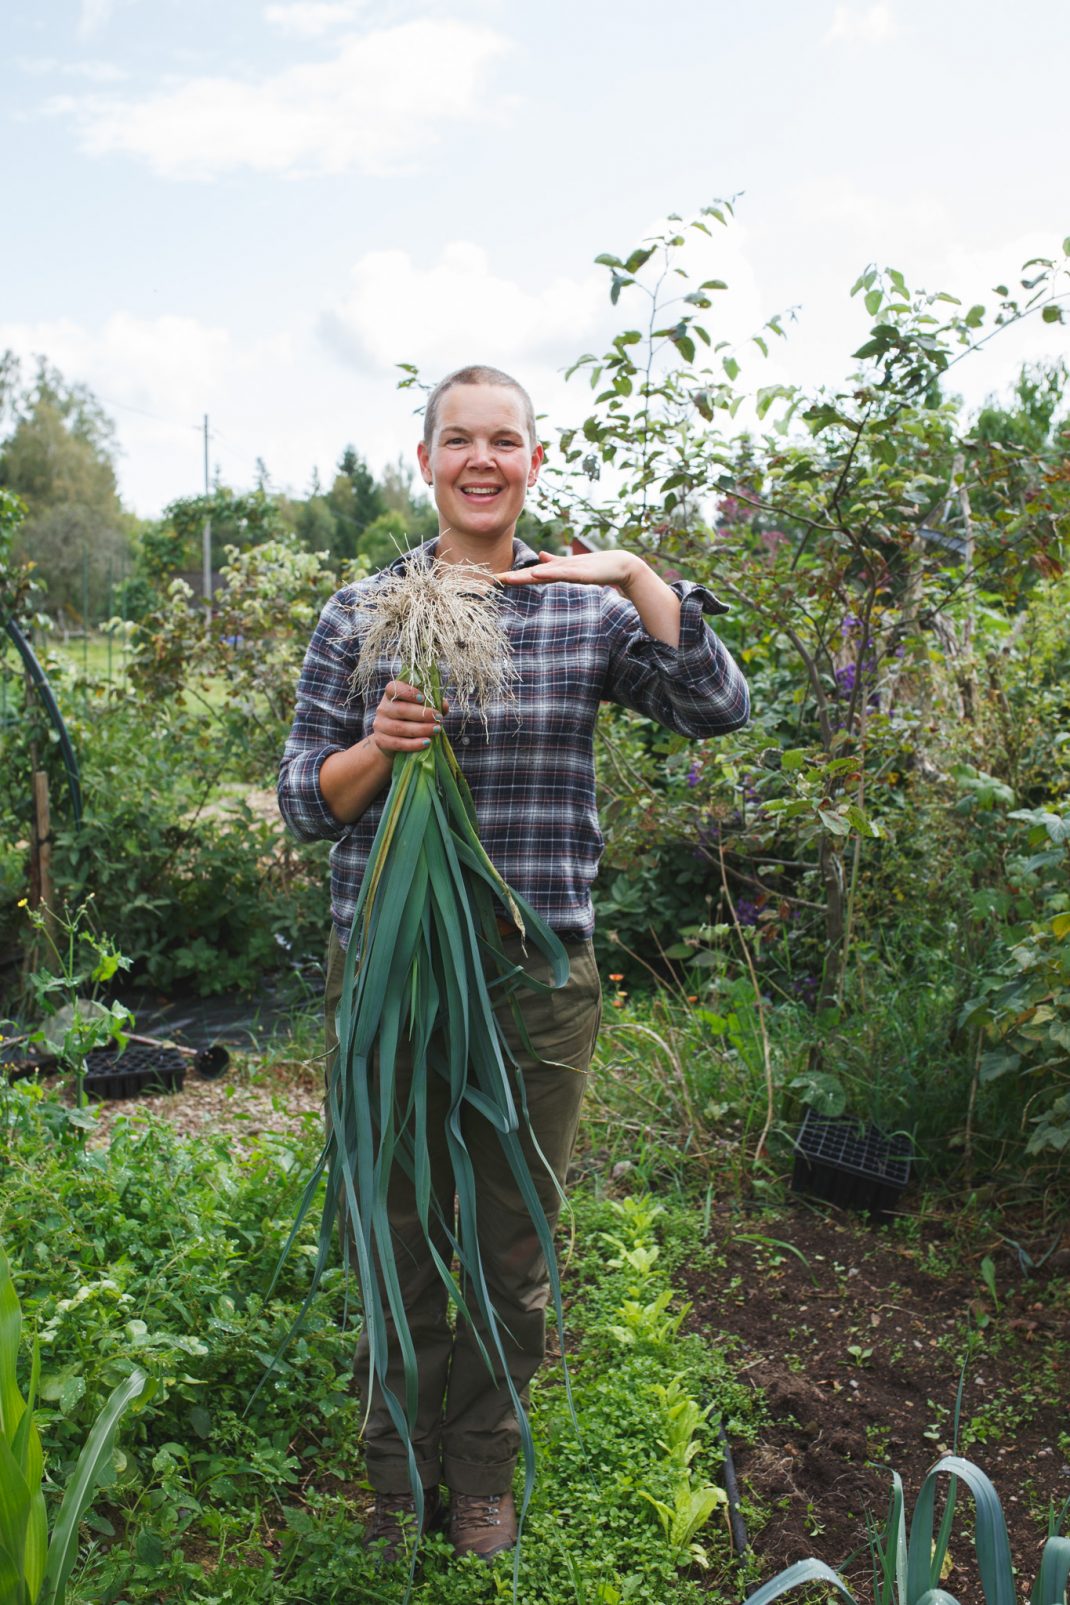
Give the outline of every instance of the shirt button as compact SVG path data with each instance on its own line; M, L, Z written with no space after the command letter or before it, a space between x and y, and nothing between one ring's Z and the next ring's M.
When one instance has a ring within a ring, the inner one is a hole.
M462 745L467 746L470 744L470 739L467 735L462 738Z

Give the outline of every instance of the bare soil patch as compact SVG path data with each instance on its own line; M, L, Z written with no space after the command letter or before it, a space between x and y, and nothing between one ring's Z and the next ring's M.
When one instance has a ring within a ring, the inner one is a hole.
M934 1221L879 1227L798 1201L775 1214L748 1216L728 1208L714 1217L710 1237L726 1258L726 1272L687 1276L692 1322L711 1342L730 1343L738 1350L740 1373L764 1395L767 1423L757 1446L734 1449L741 1492L772 1514L748 1534L764 1578L811 1554L842 1568L866 1599L873 1593L866 1539L866 1513L884 1525L894 1467L903 1478L909 1514L926 1473L941 1452L952 1449L955 1395L971 1328L976 1333L963 1396L959 1450L989 1474L1001 1497L1023 1593L1034 1578L1050 1505L1058 1511L1070 1496L1070 1301L1067 1284L1070 1236L1052 1253L1043 1272L1024 1278L1016 1253L996 1238L965 1248ZM961 1490L945 1587L961 1601L981 1598L970 1537L969 1496ZM978 1270L986 1254L996 1265L997 1309Z

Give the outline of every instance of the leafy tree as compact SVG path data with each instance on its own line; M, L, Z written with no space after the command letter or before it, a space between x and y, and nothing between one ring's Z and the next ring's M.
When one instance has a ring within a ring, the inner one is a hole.
M412 539L404 518L397 510L383 513L370 524L359 537L357 544L357 556L365 559L371 571L379 570L394 560L400 553L418 542Z
M817 1005L827 1011L842 1002L861 847L884 834L879 778L898 736L893 715L906 699L921 699L935 650L951 660L959 688L959 716L972 715L971 624L982 579L1012 606L1023 576L1057 560L1066 512L1037 521L1018 505L1007 463L991 481L983 518L963 504L972 448L952 403L941 400L949 371L999 329L1030 315L1061 321L1070 264L1054 258L1025 265L1018 295L999 285L991 328L983 305L964 309L952 295L912 290L899 270L867 268L852 289L874 322L841 387L812 393L784 385L758 388L752 400L762 434L756 438L729 432L745 397L738 381L747 355L711 332L714 298L727 287L719 278L693 284L680 257L688 240L728 224L732 206L721 202L685 224L677 219L625 258L604 254L612 302L640 300L642 312L600 355L586 354L571 369L589 376L595 399L583 423L561 433L563 468L549 476L560 518L598 544L622 540L732 596L744 614L749 637L794 654L803 682L775 725L761 719L749 734L716 750L725 781L759 805L769 849L778 830L787 834L780 857L809 859L825 922ZM770 336L784 335L784 319L773 318L753 336L753 347L767 355ZM761 745L774 735L778 745L763 779ZM704 848L724 879L726 854ZM610 500L595 489L602 475L613 486Z
M288 511L296 533L309 550L329 553L334 549L337 536L337 519L326 496L314 491L305 501L288 503Z
M122 511L114 473L114 428L87 386L66 384L59 373L42 360L30 385L20 388L19 368L9 352L2 364L2 383L16 425L0 451L0 483L23 498L28 513L16 542L16 554L36 562L45 591L45 604L51 612L64 608L80 617L88 601L90 617L99 617L107 606L110 578L117 577L128 555L132 524Z
M382 494L364 460L351 445L346 447L339 462L337 475L327 498L336 526L334 554L342 559L356 556L359 539L368 526L388 510Z
M262 486L244 494L218 483L208 495L175 499L164 511L162 530L156 542L156 550L162 553L172 540L171 554L177 566L199 571L201 564L201 546L206 519L211 519L211 547L213 568L221 567L231 546L240 551L287 534L287 523L281 499Z

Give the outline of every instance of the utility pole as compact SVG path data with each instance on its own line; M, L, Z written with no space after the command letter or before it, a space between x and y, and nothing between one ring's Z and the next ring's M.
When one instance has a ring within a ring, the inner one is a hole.
M211 617L212 589L211 531L211 520L206 511L203 535L203 591L207 622ZM209 473L209 418L206 413L203 424L204 446L204 492L206 501L210 494Z

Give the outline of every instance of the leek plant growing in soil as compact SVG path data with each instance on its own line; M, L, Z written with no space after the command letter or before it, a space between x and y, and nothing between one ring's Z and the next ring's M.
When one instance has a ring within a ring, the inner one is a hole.
M875 1605L958 1605L953 1596L940 1586L948 1553L959 1482L969 1490L975 1505L973 1544L985 1605L1016 1605L1020 1596L1011 1556L1006 1523L996 1490L987 1475L972 1462L952 1454L943 1456L928 1472L919 1494L908 1533L902 1480L894 1473L891 1506L885 1531L871 1536ZM1065 1605L1070 1569L1070 1539L1057 1532L1068 1512L1065 1506L1059 1519L1052 1521L1030 1598L1030 1605ZM749 1596L744 1605L769 1605L790 1591L820 1583L837 1592L848 1605L858 1604L841 1576L824 1562L812 1557L787 1568ZM934 1508L938 1478L946 1473L951 1481L940 1530L934 1535Z
M400 1166L413 1183L430 1256L461 1316L483 1332L486 1364L505 1378L520 1425L525 1471L521 1524L534 1482L534 1448L523 1404L509 1374L501 1331L481 1265L476 1228L477 1181L462 1131L466 1104L494 1126L547 1261L560 1331L563 1320L552 1234L521 1147L521 1130L528 1124L523 1085L494 1009L506 999L522 1029L521 988L547 990L505 956L495 901L506 909L519 934L550 962L552 988L564 985L570 971L565 947L530 907L504 883L479 841L473 798L443 731L425 749L395 757L391 785L354 912L337 1023L339 1047L327 1089L327 1139L305 1190L284 1257L306 1216L324 1174L327 1182L312 1289L326 1268L336 1223L344 1221L343 1250L347 1270L355 1258L370 1349L368 1384L377 1381L402 1440L409 1443L409 1470L420 1525L424 1497L411 1445L417 1397L416 1357L400 1289L386 1206L392 1167ZM444 691L461 710L484 711L493 699L509 697L514 673L490 569L434 561L381 575L360 598L354 621L362 639L354 686L369 698L382 683L384 664L441 710ZM428 1088L434 1076L449 1084L448 1144L457 1206L432 1194L427 1148ZM404 1397L387 1387L387 1316L393 1321L404 1366ZM411 1087L402 1099L398 1079L399 1051L404 1044L412 1063ZM432 1226L444 1227L460 1273L433 1246Z

